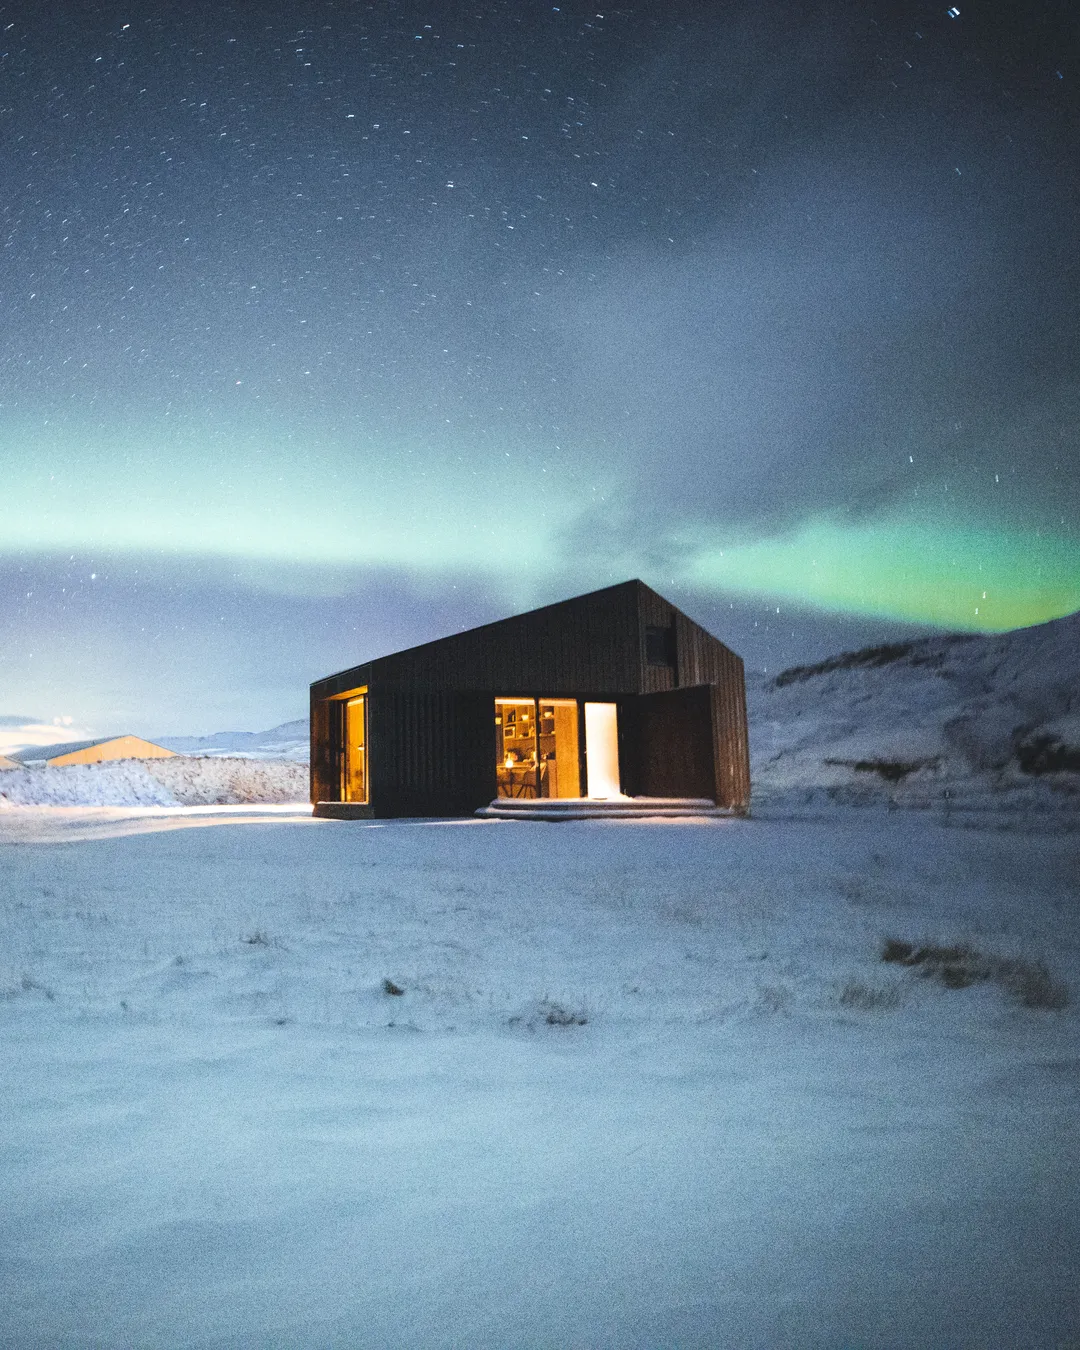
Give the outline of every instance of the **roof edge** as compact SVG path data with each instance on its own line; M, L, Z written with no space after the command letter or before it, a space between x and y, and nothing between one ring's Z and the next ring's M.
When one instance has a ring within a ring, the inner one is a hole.
M405 656L450 639L475 633L498 626L512 619L525 618L577 601L584 601L607 593L633 587L651 590L639 577L631 579L523 611L423 642L410 647L368 658L354 665L329 674L311 682L311 688L330 682L391 657ZM654 595L670 604L670 602L653 590Z

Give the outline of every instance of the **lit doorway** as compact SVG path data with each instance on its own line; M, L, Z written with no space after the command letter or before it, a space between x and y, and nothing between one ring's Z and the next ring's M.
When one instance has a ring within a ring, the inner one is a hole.
M343 710L342 801L368 803L368 786L366 692L346 698Z
M587 794L590 799L607 799L622 796L619 764L618 743L617 704L613 703L586 702L584 706Z
M505 697L495 699L496 763L497 793L498 797L557 798L576 798L581 795L577 701L572 699L534 699Z

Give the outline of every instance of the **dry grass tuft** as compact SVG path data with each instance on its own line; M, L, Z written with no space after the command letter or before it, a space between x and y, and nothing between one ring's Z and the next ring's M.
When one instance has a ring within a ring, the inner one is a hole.
M1003 987L1025 1007L1054 1010L1061 1010L1069 1004L1069 988L1062 982L1054 978L1042 962L1008 961L1002 963L999 980Z
M575 1011L568 1009L557 1003L546 1003L542 1006L543 1020L547 1025L565 1027L587 1025L588 1018L584 1011Z
M899 1007L902 1002L902 994L898 988L882 988L872 987L858 981L852 980L847 982L841 992L839 1000L842 1006L860 1011L890 1010Z
M984 955L965 944L949 945L919 944L888 937L882 944L881 961L918 969L920 976L936 980L949 989L963 989L982 982L993 982L1027 1008L1059 1010L1067 1006L1069 1001L1068 987L1052 976L1044 963Z
M903 782L905 778L925 768L935 768L940 762L938 757L912 761L900 761L873 759L869 760L851 760L835 758L827 758L823 761L826 765L847 767L858 773L875 773L889 783L896 784Z
M781 984L769 984L759 986L757 1005L760 1011L770 1015L787 1014L790 1010L794 1002L794 993L788 986Z

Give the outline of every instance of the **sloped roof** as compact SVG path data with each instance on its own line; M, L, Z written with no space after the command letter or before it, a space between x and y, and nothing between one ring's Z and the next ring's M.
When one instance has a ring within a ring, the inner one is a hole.
M494 693L540 691L549 696L645 693L682 685L729 681L736 669L741 681L742 661L722 642L637 578L373 659L314 682L311 692L316 699L336 697L350 688L419 688ZM646 634L653 628L674 632L674 648L662 671L649 660Z
M10 753L9 758L21 764L44 761L48 762L66 755L128 739L136 740L143 744L153 744L140 737L136 737L127 732L120 735L116 735L73 742L31 746Z
M114 736L74 742L31 746L10 753L10 758L22 763L31 761L48 760L66 754L86 749L96 745L104 744L121 738Z

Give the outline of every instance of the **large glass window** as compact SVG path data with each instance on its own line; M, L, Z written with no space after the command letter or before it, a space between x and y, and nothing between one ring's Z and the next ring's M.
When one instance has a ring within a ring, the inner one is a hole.
M495 699L495 709L497 792L500 797L576 797L581 796L577 701L570 699L531 699L506 697Z

